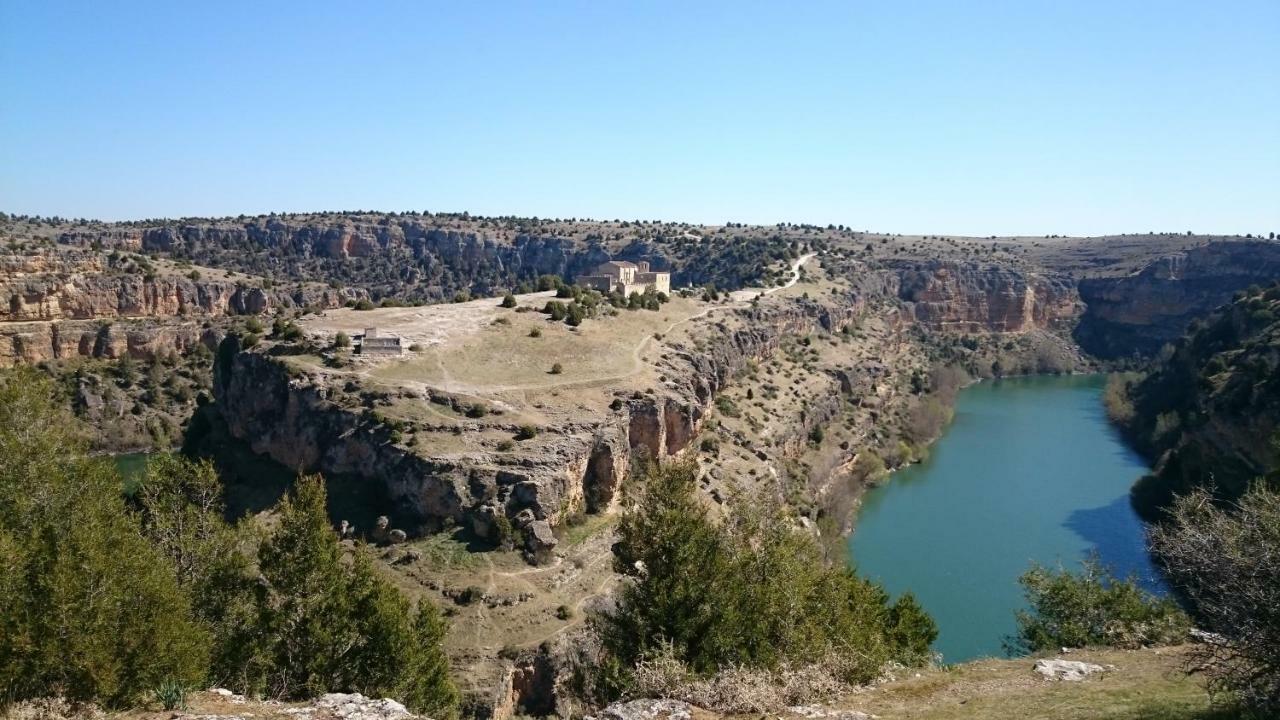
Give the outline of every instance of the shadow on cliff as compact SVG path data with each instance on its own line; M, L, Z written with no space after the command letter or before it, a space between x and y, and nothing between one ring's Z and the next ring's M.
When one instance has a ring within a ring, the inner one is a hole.
M211 403L199 407L188 424L182 451L186 456L210 459L216 467L223 484L228 520L235 520L272 509L292 487L300 473L265 456L254 453L247 443L231 435L220 415ZM403 527L385 496L374 484L353 477L325 475L324 479L327 491L329 516L336 526L341 520L347 520L361 530L372 529L378 515L389 515L393 527Z

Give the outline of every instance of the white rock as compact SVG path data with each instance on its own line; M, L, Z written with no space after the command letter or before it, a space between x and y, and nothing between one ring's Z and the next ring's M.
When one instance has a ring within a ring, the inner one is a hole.
M1078 661L1074 661L1058 659L1042 659L1035 662L1034 670L1047 679L1053 680L1074 681L1083 680L1086 676L1094 673L1105 672L1105 668L1100 665Z
M641 699L627 702L611 704L599 713L597 720L691 720L691 706L687 703L675 700L663 700Z
M345 720L397 720L416 717L399 702L386 698L378 700L368 698L358 693L330 693L317 698L312 704L317 708L328 710L336 717Z
M243 704L247 701L243 695L236 694L229 690L224 688L210 688L208 692L221 697L233 704Z

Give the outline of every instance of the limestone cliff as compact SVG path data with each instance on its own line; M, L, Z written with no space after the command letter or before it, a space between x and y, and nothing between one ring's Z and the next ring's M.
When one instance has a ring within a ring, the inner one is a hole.
M1075 318L1081 310L1078 296L1070 280L1054 275L1021 272L1002 266L974 262L930 261L910 264L891 263L890 267L896 271L896 295L908 305L911 318L930 329L964 333L983 332L1020 332L1035 329L1046 329Z
M140 319L115 322L79 321L13 323L0 324L0 368L79 357L117 359L126 355L139 359L148 359L173 353L185 354L201 343L212 350L223 335L221 329L187 320L169 320L162 322Z
M0 323L17 321L146 317L211 316L260 314L277 307L313 306L327 308L340 306L348 300L364 296L362 292L310 286L288 290L268 290L224 280L195 280L179 274L145 276L140 274L106 273L91 265L77 268L75 272L0 274Z
M374 288L381 294L394 294L432 299L450 298L455 290L470 289L481 294L490 294L547 273L572 279L611 257L600 243L534 232L486 231L467 226L454 229L439 221L407 215L376 219L335 216L309 220L270 217L188 223L167 223L156 227L112 228L99 232L78 230L62 233L58 242L74 246L93 245L131 249L193 259L204 264L256 273L276 268L292 279L326 282L332 280Z
M1136 274L1112 278L1087 278L1079 282L1080 295L1087 307L1075 334L1076 340L1087 351L1099 357L1112 358L1135 354L1150 355L1159 350L1164 344L1181 336L1192 319L1202 316L1230 300L1233 294L1254 284L1264 285L1280 277L1280 243L1258 240L1211 243L1156 259Z

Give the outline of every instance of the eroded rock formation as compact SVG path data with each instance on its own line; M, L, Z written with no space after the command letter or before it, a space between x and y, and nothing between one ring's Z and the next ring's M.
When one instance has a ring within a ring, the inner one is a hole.
M1045 274L1022 273L1005 267L968 262L932 261L897 266L897 296L908 305L910 317L931 329L958 332L1020 332L1035 329L1046 329L1075 318L1081 310L1077 293L1069 279Z
M1074 336L1084 350L1099 357L1112 358L1134 354L1151 355L1166 343L1181 336L1192 320L1231 300L1233 294L1254 284L1267 285L1280 277L1280 243L1259 240L1211 243L1157 259L1135 274L1122 277L1082 279L1078 290L1087 306Z

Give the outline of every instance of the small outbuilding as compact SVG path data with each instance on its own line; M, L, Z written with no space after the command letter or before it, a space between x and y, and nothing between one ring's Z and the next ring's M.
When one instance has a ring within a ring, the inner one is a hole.
M364 333L352 338L354 352L361 355L386 356L397 356L403 354L403 341L400 336L392 335L380 336L376 327L365 328Z

